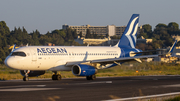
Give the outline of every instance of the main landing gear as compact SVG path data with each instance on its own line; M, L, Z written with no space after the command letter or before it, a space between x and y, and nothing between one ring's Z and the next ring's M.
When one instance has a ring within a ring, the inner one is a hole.
M61 75L56 73L58 72L57 71L53 73L55 74L52 75L52 80L61 80Z
M86 76L86 79L89 80L95 80L96 79L96 75L94 74L95 75Z
M30 72L30 70L26 70L28 71L24 70L25 76L23 77L23 81L28 81L29 80L28 75Z

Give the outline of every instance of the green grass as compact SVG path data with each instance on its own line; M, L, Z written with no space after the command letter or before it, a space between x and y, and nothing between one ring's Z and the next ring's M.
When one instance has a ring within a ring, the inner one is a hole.
M176 96L178 97L171 98L167 100L164 101L180 101L180 96Z
M163 63L153 62L148 63L146 62L141 63L133 62L129 62L127 63L126 63L121 66L117 66L107 69L99 70L97 74L96 73L97 77L101 77L105 76L106 77L110 76L114 77L119 76L141 76L158 75L180 75L180 65L172 64ZM0 80L20 79L22 79L22 77L19 71L20 70L15 70L7 67L4 65L0 65ZM62 71L58 72L61 73L63 79L64 78L75 78L78 76L74 76L71 71ZM53 72L49 71L46 71L45 75L42 75L37 78L51 78ZM129 66L129 64L133 64L133 66ZM36 78L38 77L34 77L32 78Z

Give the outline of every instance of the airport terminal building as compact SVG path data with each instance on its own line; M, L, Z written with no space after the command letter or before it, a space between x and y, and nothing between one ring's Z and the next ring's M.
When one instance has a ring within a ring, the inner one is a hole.
M77 32L78 35L81 31L82 33L82 35L85 36L87 31L87 29L89 29L92 35L94 32L95 34L100 35L106 36L107 33L109 36L115 36L113 35L121 36L123 33L126 27L127 26L117 26L113 25L101 26L92 26L88 25L78 26L72 26L68 25L64 24L66 25L62 25L62 29L66 29L68 28L75 29ZM140 30L142 27L139 27L137 32L139 35Z

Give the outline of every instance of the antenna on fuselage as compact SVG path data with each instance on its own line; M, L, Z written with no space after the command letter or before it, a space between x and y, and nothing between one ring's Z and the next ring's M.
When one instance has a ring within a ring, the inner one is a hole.
M28 44L28 42L26 46L27 48Z

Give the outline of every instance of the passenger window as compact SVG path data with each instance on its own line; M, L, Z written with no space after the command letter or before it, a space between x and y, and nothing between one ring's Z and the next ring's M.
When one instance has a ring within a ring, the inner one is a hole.
M13 52L11 56L21 56L26 57L26 54L23 52Z

